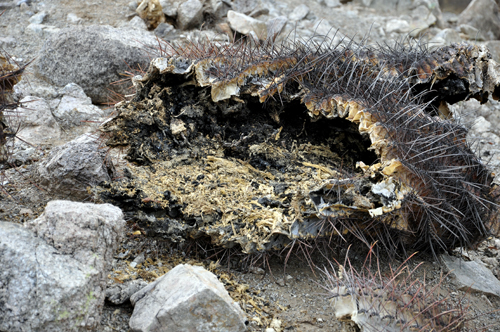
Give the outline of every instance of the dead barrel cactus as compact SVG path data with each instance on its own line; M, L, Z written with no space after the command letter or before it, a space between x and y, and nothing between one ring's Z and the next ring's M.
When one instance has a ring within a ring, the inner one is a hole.
M241 42L233 44L194 44L183 48L165 47L166 56L154 59L145 75L134 80L137 91L133 99L117 106L117 115L102 126L109 147L128 147L127 158L131 163L125 176L95 189L101 199L117 203L134 216L149 234L180 240L190 237L210 236L213 243L226 247L239 246L246 253L282 248L294 239L334 237L346 240L357 238L368 244L378 241L393 253L401 248L433 251L461 246L473 246L497 229L496 187L492 183L492 174L473 152L466 141L467 130L452 120L447 104L470 98L486 101L490 95L495 99L500 96L498 66L483 47L455 44L431 52L416 47L376 48L351 43L332 46L310 42L291 42L279 45L269 44L262 46Z
M7 142L7 138L14 136L13 128L9 128L6 122L6 113L18 107L18 103L14 101L12 94L14 85L19 82L26 66L18 66L12 62L12 60L5 54L0 54L0 163L5 163L8 159L8 150L5 145Z

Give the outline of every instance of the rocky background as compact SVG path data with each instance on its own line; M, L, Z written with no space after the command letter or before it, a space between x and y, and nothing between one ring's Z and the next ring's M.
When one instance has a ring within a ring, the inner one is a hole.
M178 330L178 322L189 322L194 330L215 331L333 331L350 328L339 323L322 286L328 285L317 268L329 263L325 259L310 260L302 257L246 257L215 249L200 243L192 243L182 246L144 237L131 220L125 221L121 210L108 204L95 204L88 187L121 175L125 164L120 151L107 151L99 138L98 126L113 113L113 104L134 93L130 78L147 68L150 59L161 53L159 39L178 42L211 40L221 42L244 35L257 39L321 38L393 45L413 39L432 48L463 41L486 45L496 61L500 62L500 17L498 4L493 0L455 1L417 0L328 0L304 2L296 0L189 0L133 1L15 0L0 2L0 48L18 65L30 64L21 82L15 86L15 98L22 104L16 111L4 114L17 137L8 141L9 159L2 167L0 181L0 331L64 331L75 330L120 331ZM491 238L476 250L459 252L436 259L419 256L407 263L413 267L423 262L415 276L425 278L428 285L438 285L437 295L457 303L461 298L471 322L469 329L498 331L500 314L494 310L500 306L500 239ZM470 129L470 143L497 174L500 168L500 105L495 101L480 105L476 100L454 104L452 109L457 119ZM364 258L351 253L350 260L362 262ZM199 310L190 313L190 303L195 302ZM209 324L206 317L215 317Z

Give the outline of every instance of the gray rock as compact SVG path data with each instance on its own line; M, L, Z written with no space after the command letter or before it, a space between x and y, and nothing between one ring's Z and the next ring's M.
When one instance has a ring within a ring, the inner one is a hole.
M42 98L29 96L22 99L21 102L22 107L19 107L14 113L15 115L14 120L18 120L21 126L17 136L23 140L32 144L52 144L56 142L60 139L61 131L60 127L56 120L53 116L48 102ZM16 127L12 123L10 127Z
M104 290L106 278L110 266L109 261L116 249L118 240L124 231L124 222L121 210L109 204L100 205L77 203L65 201L53 201L48 204L44 213L37 219L27 225L37 233L38 237L30 230L16 224L0 222L0 262L2 266L0 276L0 330L13 332L30 331L52 331L57 332L98 330L104 299Z
M121 29L108 26L90 26L88 27L73 27L62 30L52 35L45 43L36 61L32 66L37 76L59 87L63 87L70 83L75 83L81 86L94 103L103 103L108 101L108 89L112 89L119 93L126 94L129 86L109 85L113 82L123 79L121 74L139 65L145 68L149 62L148 57L144 49L149 45L157 45L156 39L145 31L134 29Z
M418 36L421 33L437 22L437 18L432 14L432 10L426 5L420 5L413 9L410 14L411 18L410 29L410 35L414 37Z
M81 17L80 19L76 14L72 13L68 13L67 17L67 21L71 23L76 24L80 22L81 21Z
M146 31L148 30L147 26L143 19L142 19L138 16L134 16L131 20L126 23L123 27L129 27L133 29L145 30Z
M81 87L73 83L71 83L62 88L59 95L63 95L53 113L54 117L65 127L70 127L82 125L84 121L93 121L100 120L104 113L101 109L93 105L91 99L85 95L85 93Z
M232 0L231 3L232 9L237 12L242 13L246 15L250 15L249 14L257 9L258 4L256 0Z
M148 285L148 283L141 279L137 279L126 282L122 284L116 284L106 289L105 296L107 300L116 305L122 304L130 300L130 298L132 295Z
M102 291L107 277L106 273L115 252L120 239L123 235L125 223L123 219L123 214L120 209L110 204L98 204L74 202L61 200L49 202L41 216L26 225L33 230L37 236L43 238L48 244L57 249L60 254L69 255L81 263L92 267L101 273Z
M232 9L231 8L230 6L221 0L210 0L210 7L214 16L220 19L221 18L228 15L227 14L228 10Z
M96 297L96 293L100 291L100 272L91 266L83 264L68 255L60 255L58 251L49 245L42 239L35 237L33 233L19 225L10 223L0 222L0 263L2 267L0 274L0 330L13 332L32 331L52 331L57 332L94 330L98 327L102 306L102 301Z
M139 4L137 1L131 1L128 3L128 7L130 10L135 12Z
M472 26L465 24L463 24L459 26L459 28L461 33L465 34L467 39L471 40L480 41L484 41L486 38L482 35L478 29Z
M385 30L388 33L394 32L401 33L406 33L410 32L411 28L409 23L405 20L397 19L391 19L386 23Z
M8 47L12 47L16 45L17 43L17 42L16 38L9 36L5 37L0 37L0 47L4 47L2 48Z
M177 35L176 30L174 26L168 23L160 23L156 29L154 30L154 34L160 38L167 39L172 38L176 38L178 34Z
M166 274L133 295L130 300L135 307L129 323L132 331L136 332L151 331L169 331L186 332L191 331L222 332L245 331L247 322L244 314L240 307L229 296L223 286L212 273L199 266L179 265Z
M87 134L85 134L61 146L56 147L51 150L47 157L42 160L39 164L36 171L39 184L45 187L54 194L66 197L70 196L76 199L83 199L88 198L87 186L88 187L111 179L112 170L112 166L106 157L106 153L99 145L98 137Z
M452 29L443 29L432 38L429 42L429 46L432 50L433 49L454 43L458 43L462 41L462 39L456 30Z
M263 40L267 39L267 25L263 22L241 13L230 10L227 15L228 21L232 29L244 35L248 35L250 31L254 31L257 35L259 39Z
M485 46L490 52L492 56L492 59L496 61L498 63L500 63L500 41L498 40L493 40L495 41L490 41L486 42Z
M47 18L48 13L46 11L42 11L30 17L29 22L32 24L42 24L46 16Z
M267 22L267 36L270 38L274 38L279 35L282 32L286 25L288 20L287 17L283 16L278 16L278 17L271 19Z
M488 39L500 39L500 18L498 4L493 0L473 0L460 15L458 21L458 25L465 24L470 25L476 28Z
M289 19L293 21L297 21L301 20L305 18L309 12L309 8L307 5L303 4L299 5L300 6L295 7L291 14L289 15Z
M203 19L203 4L198 0L188 0L180 4L177 11L177 22L179 29L185 30L197 27L202 23Z
M0 10L5 10L14 8L17 5L14 2L10 1L8 2L0 2Z
M500 296L500 282L486 266L474 261L467 262L455 257L447 255L441 255L441 259L453 276L455 276L457 282L460 290L468 291L469 289L474 292L479 292L491 295Z
M341 4L339 0L324 0L325 5L328 7L332 8L336 8L341 6Z
M178 6L179 8L180 3L179 1L167 0L160 0L160 4L162 7L162 12L167 16L168 16L172 18L176 18L177 16Z

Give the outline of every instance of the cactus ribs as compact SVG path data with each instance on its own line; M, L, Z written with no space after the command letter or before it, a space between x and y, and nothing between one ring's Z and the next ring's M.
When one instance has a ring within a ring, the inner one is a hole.
M147 73L134 81L137 91L132 100L119 103L116 117L103 124L109 147L127 147L127 158L131 162L124 177L95 189L102 200L120 204L148 233L178 241L191 237L209 236L214 244L230 248L238 245L246 254L284 248L293 240L338 239L342 244L357 238L368 245L377 241L393 254L401 249L438 251L473 246L497 230L496 188L491 173L470 148L466 140L467 130L453 119L447 105L472 97L484 102L490 97L499 98L498 66L483 47L455 44L432 52L420 47L371 47L352 43L329 44L311 41L258 45L242 42L230 44L194 44L184 47L165 46L165 56L153 60Z

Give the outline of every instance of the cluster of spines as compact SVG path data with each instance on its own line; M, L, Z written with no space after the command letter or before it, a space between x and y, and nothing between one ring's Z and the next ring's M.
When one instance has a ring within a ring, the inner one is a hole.
M432 331L441 332L462 330L467 321L471 319L468 306L464 305L465 299L461 298L454 302L448 296L442 296L437 292L446 276L441 276L439 280L432 286L428 284L425 279L417 278L416 273L422 263L413 268L408 267L411 256L396 268L389 266L388 271L382 272L378 259L373 263L374 256L371 250L362 265L359 269L354 268L347 255L344 264L338 264L337 273L333 266L322 271L325 277L325 286L321 286L328 292L337 316L341 321L352 320L363 330L372 331Z

